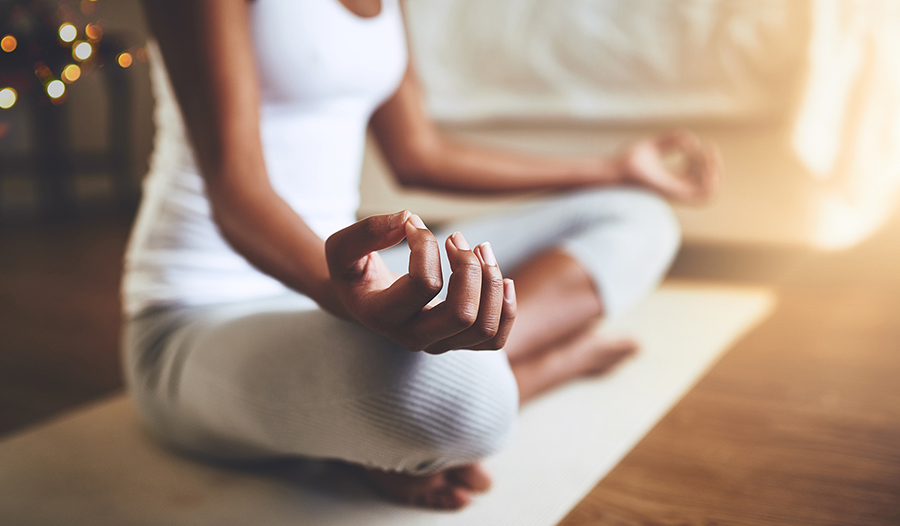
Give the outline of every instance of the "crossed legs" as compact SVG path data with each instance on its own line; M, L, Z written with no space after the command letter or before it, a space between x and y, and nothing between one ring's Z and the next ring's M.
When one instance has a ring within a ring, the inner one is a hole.
M631 341L600 341L593 330L599 319L622 310L652 289L666 269L678 243L677 227L665 203L644 191L616 190L582 192L549 198L529 208L462 225L435 234L441 239L459 229L472 244L489 240L506 275L516 279L519 314L505 352L454 351L438 356L408 352L358 326L324 313L308 298L294 294L229 305L165 310L132 320L126 326L126 368L128 382L145 419L160 437L180 448L224 457L295 456L340 459L360 466L378 489L392 498L423 506L450 509L464 506L474 493L488 489L491 480L477 461L501 448L515 425L517 404L572 379L604 370L635 350ZM398 247L383 255L393 270L402 271L406 264L406 248Z
M596 333L597 324L607 315L622 310L651 290L666 271L678 245L678 229L669 209L659 198L638 190L605 190L583 192L552 198L532 208L468 224L456 225L437 235L440 239L458 229L473 242L491 241L501 267L511 269L506 275L515 279L518 307L516 323L504 349L518 387L520 403L526 403L538 395L580 377L601 374L637 351L637 344L629 339L606 339ZM422 506L455 509L466 505L474 494L490 488L490 477L478 462L422 477L374 470L367 474L379 489L393 498ZM385 258L392 260L401 249Z
M517 286L518 312L515 329L504 348L518 387L520 403L525 403L540 394L577 378L602 373L638 349L632 340L607 340L596 334L595 328L603 313L603 304L589 275L577 261L562 250L550 249L535 256L513 274ZM363 471L363 475L381 492L393 499L423 507L443 509L456 509L466 506L475 494L487 491L491 485L491 478L479 461L423 476L372 469Z
M590 276L579 262L562 250L551 249L537 255L514 273L519 301L518 323L505 348L519 391L520 403L525 403L542 393L582 376L600 374L637 350L637 344L630 339L610 340L596 334L596 326L604 314L603 302Z

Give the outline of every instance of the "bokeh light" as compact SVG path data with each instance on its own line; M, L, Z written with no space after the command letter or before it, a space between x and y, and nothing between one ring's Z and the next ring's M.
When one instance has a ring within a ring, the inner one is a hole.
M35 65L35 73L38 78L43 80L52 75L52 73L50 69L45 63L41 62L37 62Z
M85 33L88 38L92 40L97 40L101 39L103 35L103 31L101 27L97 24L87 24L85 28Z
M87 42L79 42L74 46L72 51L73 57L79 60L87 60L91 55L93 50L91 44Z
M78 65L70 64L63 69L62 76L63 80L69 83L76 81L81 75L81 69Z
M9 109L15 104L17 99L17 93L13 88L7 87L0 90L0 108L5 109Z
M59 31L59 36L62 41L67 42L72 42L77 36L77 30L74 25L69 23L65 23L60 26Z
M139 61L144 63L148 62L148 53L146 47L142 47L137 49L135 53L135 58Z
M65 85L62 81L58 80L53 80L47 85L46 89L47 93L51 98L56 99L62 97L66 90Z
M127 52L123 52L118 55L117 60L118 64L123 68L128 68L132 64L133 60L131 54Z
M6 52L11 52L16 49L17 45L17 41L15 37L11 35L5 35L0 41L0 49Z

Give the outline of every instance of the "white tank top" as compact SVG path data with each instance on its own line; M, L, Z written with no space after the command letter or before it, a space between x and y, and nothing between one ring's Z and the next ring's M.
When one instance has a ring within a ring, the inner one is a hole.
M404 31L398 0L383 0L380 14L364 19L347 10L338 0L258 0L250 5L251 27L261 92L261 134L268 175L277 193L323 238L353 222L359 202L359 182L367 123L374 109L395 91L404 72L407 59ZM156 101L155 120L157 130L150 171L144 183L144 196L126 253L123 286L123 303L126 314L132 316L153 305L195 305L255 298L285 292L286 286L255 269L223 239L211 217L210 207L178 107L158 50L151 45L151 74Z

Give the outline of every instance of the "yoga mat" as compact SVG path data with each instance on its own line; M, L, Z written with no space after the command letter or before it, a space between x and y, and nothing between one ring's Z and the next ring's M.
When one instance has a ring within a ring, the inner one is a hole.
M325 462L285 462L263 467L226 467L190 460L162 448L142 430L130 399L122 394L0 441L0 524L31 525L241 525L270 526L293 525L551 525L557 523L664 415L733 342L764 318L774 305L774 295L763 289L754 289L668 284L630 312L601 329L608 332L636 336L643 345L641 354L605 377L577 382L536 401L523 409L515 438L505 450L485 462L495 478L494 489L460 512L443 512L414 509L382 501L341 468Z

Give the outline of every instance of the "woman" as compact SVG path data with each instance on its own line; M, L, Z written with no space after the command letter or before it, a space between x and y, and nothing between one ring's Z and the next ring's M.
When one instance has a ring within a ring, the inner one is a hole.
M647 189L681 200L703 200L717 179L717 157L685 131L642 140L614 158L545 159L457 144L444 138L425 114L414 70L408 64L401 12L396 0L146 1L146 10L162 56L154 49L154 84L157 100L157 142L143 202L127 255L124 283L126 375L142 415L155 433L176 447L229 459L297 455L355 463L387 497L421 506L457 509L491 484L478 460L500 448L511 433L519 404L572 379L600 372L634 351L633 342L600 340L592 330L599 319L636 301L659 281L678 245L678 229L666 204ZM400 184L474 194L553 190L556 195L515 212L461 225L435 237L418 217L405 211L354 221L365 130L369 122ZM661 156L668 148L684 151L690 171L666 169ZM446 239L443 263L437 239Z

